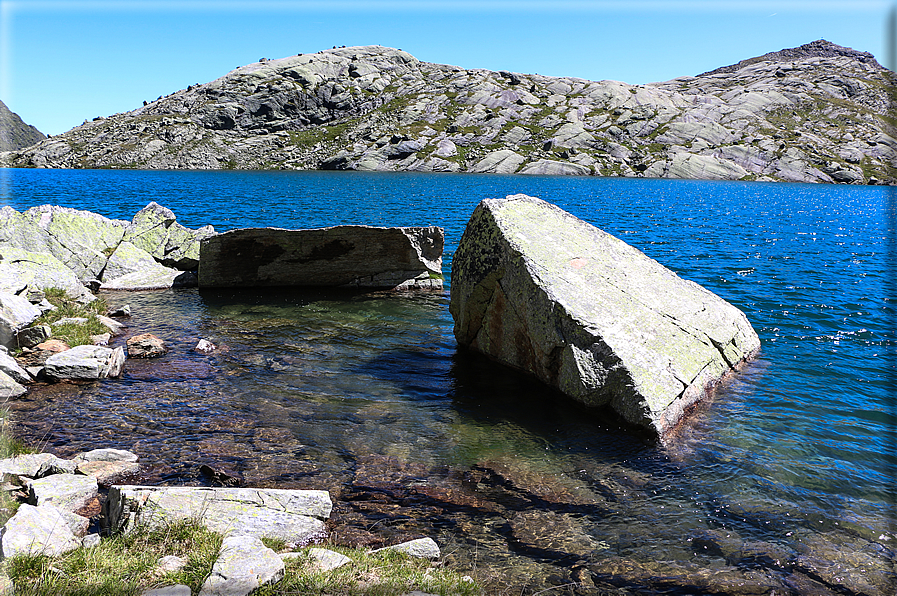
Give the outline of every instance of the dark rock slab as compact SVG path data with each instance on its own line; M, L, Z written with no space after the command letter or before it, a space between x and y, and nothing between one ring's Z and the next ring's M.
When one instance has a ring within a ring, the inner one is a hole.
M443 229L436 227L381 228L365 226L338 226L304 231L273 228L238 229L204 239L200 246L199 287L204 288L275 286L316 286L385 288L394 289L442 287L442 253L444 241Z

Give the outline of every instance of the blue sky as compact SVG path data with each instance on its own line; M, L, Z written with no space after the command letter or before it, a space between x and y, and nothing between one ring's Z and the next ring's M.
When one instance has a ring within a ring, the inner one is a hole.
M152 99L195 83L211 81L236 67L258 60L318 51L337 45L381 45L402 48L422 60L475 68L643 83L696 74L746 58L821 39L873 53L885 65L885 19L894 2L877 0L707 1L700 0L462 1L352 1L108 0L0 0L0 98L26 121L46 133L59 134L91 118L131 110Z

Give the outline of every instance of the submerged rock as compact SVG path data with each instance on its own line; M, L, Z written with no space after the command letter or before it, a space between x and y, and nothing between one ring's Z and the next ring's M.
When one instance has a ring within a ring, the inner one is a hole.
M164 341L152 334L144 333L132 337L127 340L128 354L129 358L152 358L161 357L169 351L168 347Z
M548 203L522 194L502 199L485 199L475 210L454 256L450 310L455 322L454 333L460 345L488 354L501 362L527 372L588 406L609 405L628 421L662 434L672 428L690 405L701 399L723 376L759 350L758 337L741 311L697 284L687 281L631 246Z
M442 254L444 241L443 230L437 227L380 228L367 226L338 226L327 228L304 230L289 230L273 228L238 229L208 238L202 242L198 277L200 288L275 286L321 286L387 288L393 289L442 287Z

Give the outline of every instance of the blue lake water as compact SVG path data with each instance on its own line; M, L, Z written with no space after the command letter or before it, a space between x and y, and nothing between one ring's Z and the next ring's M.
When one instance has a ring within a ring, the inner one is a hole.
M374 544L413 535L432 535L444 547L448 563L477 572L494 593L533 591L576 581L583 566L622 594L725 593L695 579L711 572L738 578L761 572L797 594L818 593L794 577L831 587L841 581L806 562L814 556L833 562L834 551L853 553L845 564L863 577L844 578L842 593L887 593L893 573L895 469L895 273L893 189L871 187L599 178L320 172L220 172L0 170L0 203L21 210L48 202L126 220L152 200L169 207L186 226L307 228L343 224L443 226L446 234L445 274L472 208L483 198L525 193L550 201L635 246L684 277L702 285L744 310L763 342L760 357L695 413L672 442L660 446L621 429L613 419L566 402L527 378L456 350L447 292L408 297L292 292L201 293L194 290L107 295L109 302L132 304L131 329L156 333L175 346L159 363L129 363L123 379L84 387L45 387L13 406L24 438L64 455L97 445L136 449L145 465L144 483L204 483L197 466L206 462L239 477L245 484L329 489L339 501L331 531L343 543ZM700 550L702 531L725 531L743 545L772 544L786 552L787 563ZM226 348L211 357L190 352L198 337L207 337ZM645 571L647 580L634 572L614 574L620 560Z

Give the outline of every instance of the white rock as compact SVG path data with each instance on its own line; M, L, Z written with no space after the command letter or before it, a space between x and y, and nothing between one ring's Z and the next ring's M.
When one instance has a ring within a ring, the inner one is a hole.
M191 596L192 593L190 587L182 584L178 584L154 589L142 592L140 596Z
M112 336L118 336L124 333L124 331L127 327L123 324L109 317L102 315L97 315L98 321L107 328Z
M48 378L55 381L68 380L94 380L119 376L124 366L125 356L123 347L110 348L101 346L81 345L53 355L48 358L45 364L44 373Z
M316 548L311 548L307 551L311 560L311 564L316 570L324 572L333 570L352 562L350 558L340 553L326 549Z
M3 371L0 371L0 399L5 399L16 398L26 394L28 390Z
M22 384L26 384L31 382L31 377L25 370L21 368L16 360L4 352L0 354L0 371L6 374L16 382Z
M81 541L75 536L65 518L63 511L51 505L34 506L22 503L14 516L7 522L2 531L2 552L4 558L27 554L45 554L51 556L58 556L81 546Z
M217 346L210 341L206 339L200 339L197 344L194 348L195 351L205 353L209 353L215 350Z
M51 504L60 509L72 512L79 510L90 503L97 497L98 491L97 481L94 477L72 474L56 474L28 482L29 496L29 503L36 505Z
M112 486L106 501L106 517L110 527L115 531L127 532L138 526L154 527L179 520L199 520L211 530L225 534L242 534L281 539L287 542L305 543L324 534L325 528L323 520L330 516L332 504L327 491L247 488L170 487Z
M95 547L99 545L101 541L101 536L98 534L88 534L82 538L82 547L87 548L91 548Z
M165 573L178 571L184 568L187 564L187 560L174 555L168 555L161 558L158 562L157 570Z
M0 344L9 348L15 347L14 342L16 332L26 327L41 315L40 309L33 305L24 297L3 292L0 292Z
M402 553L413 557L434 559L439 558L441 554L438 546L435 541L428 537L405 542L397 545L390 546L372 551L372 553L376 553L386 551L392 551Z
M262 586L280 581L284 574L284 564L282 559L272 550L264 545L258 537L245 535L232 535L225 538L211 573L204 583L200 591L200 596L243 596Z
M96 449L76 455L73 459L79 461L91 462L92 461L101 461L112 462L116 461L135 462L138 460L138 456L132 452L126 450L106 448L101 449Z

